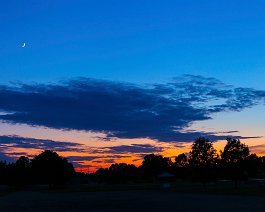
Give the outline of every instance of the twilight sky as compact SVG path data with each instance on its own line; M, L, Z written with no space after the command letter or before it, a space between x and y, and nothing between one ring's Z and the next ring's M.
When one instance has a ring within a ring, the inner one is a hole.
M225 137L232 136L240 138L256 153L265 155L265 83L265 17L263 0L203 1L189 0L185 1L171 0L158 1L86 0L52 0L41 1L27 0L10 0L0 4L0 73L0 160L11 160L23 154L33 156L45 149L51 149L68 158L78 167L91 167L91 171L101 166L105 167L115 162L125 162L139 164L143 156L150 153L158 153L172 157L180 153L189 151L190 143L199 136L205 136L215 142L216 148L223 148Z

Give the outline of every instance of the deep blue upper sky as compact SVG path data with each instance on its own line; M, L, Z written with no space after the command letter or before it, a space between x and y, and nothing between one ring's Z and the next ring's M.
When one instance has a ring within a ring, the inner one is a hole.
M250 0L191 1L165 0L161 1L149 0L138 1L110 0L77 0L73 1L61 0L47 0L43 1L29 0L11 0L1 1L0 10L0 68L1 76L0 83L16 80L45 82L80 76L140 83L145 82L160 82L182 74L196 74L213 77L237 86L252 87L264 89L265 67L265 1L261 0L249 1ZM26 48L21 47L25 41Z
M130 157L134 154L158 152L167 152L168 148L182 148L181 143L193 141L197 136L204 136L213 141L223 141L226 137L234 136L245 140L256 153L265 154L264 136L265 116L265 21L265 0L149 0L15 0L0 1L0 160L16 155L36 149L42 150L50 148L60 151L72 151L71 160L83 164L84 159L96 163L112 163L125 152ZM77 149L90 147L87 156L78 156ZM93 156L98 147L110 156ZM5 85L13 81L21 81L21 83ZM26 42L26 48L21 47ZM96 162L101 157L102 161Z

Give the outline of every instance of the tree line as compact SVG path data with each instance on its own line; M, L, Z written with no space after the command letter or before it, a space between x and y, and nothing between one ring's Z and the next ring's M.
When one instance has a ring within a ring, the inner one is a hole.
M208 181L216 181L222 179L233 180L236 189L238 185L238 181L246 180L250 177L257 177L260 173L265 172L265 156L259 157L255 154L250 154L249 148L238 139L228 138L224 149L218 153L216 149L213 147L213 143L206 138L202 137L198 137L192 145L191 150L188 154L183 153L176 156L174 161L170 158L160 155L150 154L145 156L140 167L136 167L130 163L130 165L123 163L117 164L113 164L108 168L101 168L94 174L94 178L99 182L103 183L105 182L109 183L142 182L153 182L161 173L170 173L179 179L200 182L205 186Z
M8 163L5 161L0 161L0 184L5 184L11 186L18 187L22 187L27 185L38 184L48 184L51 189L54 185L65 184L75 176L75 172L74 168L72 164L68 162L66 158L61 157L55 152L48 150L46 150L40 154L36 156L31 160L27 156L22 156L14 163Z
M224 149L218 153L211 142L206 138L200 136L194 142L189 153L183 153L176 156L174 160L168 157L164 157L161 155L152 154L146 155L143 159L142 164L138 167L132 164L120 163L113 164L108 168L100 168L95 173L89 174L81 174L76 173L72 164L65 158L61 157L55 152L47 150L36 156L31 161L27 156L22 156L14 163L7 163L4 161L0 161L0 184L4 184L17 187L22 186L36 184L48 184L50 188L55 185L66 184L76 177L80 176L84 179L98 183L150 183L155 181L162 173L168 173L176 179L195 181L196 182L201 182L205 187L207 182L225 179L233 181L236 189L239 181L246 180L250 177L257 177L260 173L265 172L265 156L259 157L255 154L250 154L249 148L238 139L228 138Z

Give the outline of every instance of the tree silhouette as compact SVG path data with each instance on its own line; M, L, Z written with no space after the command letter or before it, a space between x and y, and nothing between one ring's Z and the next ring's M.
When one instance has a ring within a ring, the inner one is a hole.
M46 150L40 154L35 157L32 161L32 169L34 176L35 180L39 183L48 183L51 189L52 185L65 183L72 177L75 172L73 167L72 164L67 161L67 159L61 157L55 152L48 150Z
M239 139L237 139L227 138L227 143L225 147L223 152L221 152L222 161L226 172L228 177L235 181L234 182L235 189L239 188L238 187L238 180L239 180L243 179L244 175L245 172L246 174L246 161L249 155L249 148L245 144L241 143Z
M29 183L30 183L31 177L30 163L30 159L29 158L25 156L21 156L16 162L14 165L15 172L14 174L15 182L17 186L23 186Z
M260 158L255 154L251 154L247 157L246 162L246 166L248 174L248 176L252 177L256 177L261 171L262 173L262 163L261 158Z
M206 186L205 184L207 180L211 179L213 176L213 171L218 161L218 155L211 142L207 139L203 137L198 137L192 145L192 148L190 152L189 159L189 163L195 174L195 179L198 180L202 181L203 185Z
M176 176L177 177L184 179L188 177L188 173L189 167L188 168L189 163L187 155L184 153L182 153L175 157L175 162L173 168L173 172Z
M7 174L7 165L6 161L0 161L0 183L2 184L6 184Z
M142 161L142 166L141 168L144 173L145 177L150 180L151 180L157 175L163 172L168 171L172 163L170 159L171 158L164 157L160 155L150 154L145 156L143 162Z
M188 165L188 158L185 153L181 153L183 154L179 154L179 155L175 157L175 163L176 167L184 167Z
M31 177L30 172L31 174L30 165L30 159L25 156L21 156L15 163L11 163L7 165L6 164L5 179L6 183L11 186L17 187L22 187L30 183Z
M109 168L109 178L110 182L117 183L124 183L129 181L133 181L136 177L137 173L137 169L134 165L130 164L122 163L118 163L120 164L112 164Z
M23 156L19 157L19 158L16 162L15 164L18 166L22 168L28 168L30 165L30 159L29 158L25 156Z
M199 166L212 164L216 164L218 157L218 155L211 142L207 139L203 137L198 137L192 145L192 150L191 148L189 162L192 166Z
M265 172L265 156L263 156L258 159L260 159L259 162L260 160L261 172Z
M224 146L224 151L221 153L222 159L223 160L227 163L231 163L233 164L246 160L249 155L249 149L245 144L241 143L239 139L237 139L227 138L227 143L225 147Z

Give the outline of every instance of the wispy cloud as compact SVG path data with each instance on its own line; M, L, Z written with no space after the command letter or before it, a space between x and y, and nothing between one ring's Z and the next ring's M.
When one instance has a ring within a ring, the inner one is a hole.
M8 155L0 151L0 161L13 162L16 160L11 156L8 156Z
M133 144L131 145L123 145L111 147L108 147L110 153L144 153L148 154L151 153L162 152L164 148L155 146L148 144Z
M40 139L28 138L21 137L13 135L9 135L11 136L0 136L0 148L3 149L8 147L9 148L28 148L39 149L43 150L50 149L56 151L74 151L79 152L84 151L84 145L78 143L70 142L61 142L57 141Z
M237 88L227 85L216 79L199 76L186 75L178 78L175 78L170 82L163 84L155 84L142 86L133 84L91 79L85 78L81 78L55 84L24 84L22 83L11 86L0 86L0 111L1 109L0 119L12 123L25 123L30 125L67 130L82 130L106 133L108 137L129 138L149 138L161 141L190 141L199 136L206 136L214 140L225 138L227 136L206 132L185 132L182 130L189 126L195 121L207 120L211 118L214 113L229 111L240 111L258 104L264 104L265 98L265 91L248 88ZM28 147L31 143L19 143Z
M7 136L0 136L0 161L14 162L17 158L23 155L33 158L35 155L26 149L34 149L42 151L47 149L59 152L68 152L69 155L65 157L77 167L82 166L88 162L97 163L110 163L110 160L114 162L119 159L126 158L130 158L132 155L140 157L143 154L147 154L155 152L162 152L162 148L153 146L149 144L143 144L121 145L114 146L108 147L88 147L82 144L71 142L63 142L50 140L29 138L21 137L15 135L11 135Z
M265 144L261 144L261 145L250 146L249 149L250 147L251 152L258 154L260 154L264 155L265 153Z

